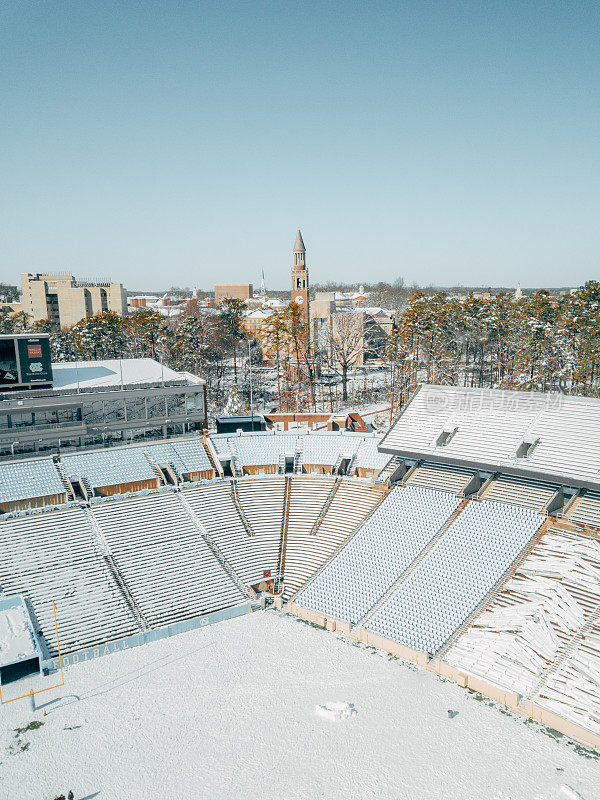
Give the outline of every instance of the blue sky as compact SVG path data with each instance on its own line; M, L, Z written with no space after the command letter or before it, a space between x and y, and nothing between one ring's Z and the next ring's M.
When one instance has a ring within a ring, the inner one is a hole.
M302 227L312 281L340 280L363 281L405 279L407 283L497 285L575 285L600 275L599 235L600 137L600 5L596 2L425 2L185 2L19 1L0 4L0 280L16 282L21 271L70 271L80 277L112 277L132 288L157 289L172 285L211 287L215 282L259 281L261 268L272 288L286 288L296 228Z

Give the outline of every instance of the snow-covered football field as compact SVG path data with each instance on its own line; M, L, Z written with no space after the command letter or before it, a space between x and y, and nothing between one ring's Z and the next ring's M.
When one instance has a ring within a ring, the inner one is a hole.
M545 733L538 725L502 712L499 707L423 670L270 609L65 669L65 686L38 696L48 715L32 711L24 700L0 708L0 800L50 800L71 788L76 797L101 800L167 798L308 800L314 798L365 800L372 798L471 800L600 799L600 761Z

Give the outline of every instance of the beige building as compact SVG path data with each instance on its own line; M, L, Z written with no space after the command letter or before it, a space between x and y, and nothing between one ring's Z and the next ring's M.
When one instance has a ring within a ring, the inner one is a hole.
M78 282L72 275L45 275L37 274L21 274L22 286L21 309L34 320L46 319L59 325L63 328L71 327L83 318L107 311L111 311L123 316L127 314L127 296L122 284L105 282L99 283Z
M342 296L335 292L317 292L310 307L311 334L316 345L325 350L329 359L335 360L334 354L337 349L347 353L357 353L352 359L356 366L361 366L367 361L379 357L381 346L385 338L394 328L395 320L391 311L377 307L369 307L355 306L353 298ZM337 340L337 348L334 344L333 340Z
M215 285L214 293L215 295L215 306L219 306L223 299L228 298L234 299L247 300L253 297L253 284L238 284L236 285Z

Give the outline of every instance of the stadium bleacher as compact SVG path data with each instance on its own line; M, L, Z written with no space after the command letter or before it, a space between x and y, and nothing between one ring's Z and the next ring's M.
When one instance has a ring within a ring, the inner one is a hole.
M340 479L326 483L330 486L329 494L321 494L324 513L319 525L315 528L319 515L313 521L311 527L304 527L308 519L302 509L311 495L311 483L306 479L293 479L286 543L284 578L284 596L289 597L301 587L308 579L355 531L382 500L386 491L379 486L351 479ZM333 490L334 492L329 505L326 504Z
M209 471L213 469L202 443L198 438L192 439L183 439L156 444L148 443L141 448L150 455L157 464L167 463L173 465L180 475Z
M484 598L533 536L542 523L541 517L531 510L487 501L469 503L448 528L444 535L407 576L389 599L370 619L366 627L376 633L421 652L436 653Z
M63 484L51 458L37 460L0 463L0 505L21 500L43 498L58 495L65 495L61 502L66 502L67 498Z
M494 684L515 692L587 728L600 732L600 645L597 617L600 612L600 540L568 529L549 528L492 602L474 621L471 627L453 644L446 657L449 663Z
M335 480L331 476L316 477L297 476L293 478L290 485L284 557L284 572L285 591L284 596L288 597L298 590L310 576L331 554L338 543L330 541L323 536L311 536L311 532L335 484Z
M460 500L451 494L410 487L394 488L368 520L341 551L315 579L295 598L298 603L319 612L354 624L358 623L389 587L407 568L458 506Z
M416 468L405 481L408 486L420 487L459 494L464 490L471 478L471 474L463 471L431 466L422 466Z
M460 408L459 431L450 444L469 464L430 461L437 421L425 420L423 459L380 452L377 439L363 434L316 432L242 434L211 437L209 450L234 463L233 474L245 477L206 479L190 487L182 477L214 471L201 438L191 437L63 456L58 463L43 459L0 463L0 506L7 504L0 522L0 597L21 593L31 602L48 656L57 655L52 600L57 606L64 654L238 604L272 578L295 605L424 654L437 654L450 666L527 699L586 730L600 733L600 488L551 482L553 478L479 470L472 460L480 434ZM43 514L38 507L68 502L67 477L82 478L92 487L112 487L118 493L145 490L129 498L96 498ZM527 396L517 418L524 438L544 415L549 447L559 435L553 415ZM495 417L489 431L509 451L508 416ZM478 495L461 496L471 479L490 476ZM164 486L156 466L171 468L179 485ZM579 453L577 469L591 476L586 458ZM489 410L485 404L477 415L481 426ZM391 474L399 481L406 472L405 484L388 485ZM327 474L300 474L323 467ZM490 442L485 452L491 457L495 443ZM563 490L568 506L561 511Z
M256 530L256 535L249 535L241 519L232 497L232 489L229 481L219 481L184 491L184 496L201 524L205 527L222 554L245 585L253 586L264 580L264 572L276 573L278 560L280 528L272 532L263 527ZM246 499L250 500L248 491Z
M151 627L161 626L230 606L242 601L244 597L225 572L186 515L176 495L170 493L128 499L94 506L92 511L113 556L139 609Z
M303 464L309 466L323 466L333 469L340 456L350 459L354 456L362 440L361 436L348 433L327 432L319 434L312 434L304 437L303 448Z
M356 452L356 456L353 465L353 471L361 469L369 469L378 472L382 470L390 460L389 454L381 453L378 450L378 439L372 437L363 439L360 443Z
M57 605L60 624L60 640L62 652L66 653L105 642L115 638L137 632L139 628L108 568L94 540L93 532L82 509L71 508L47 514L41 514L0 522L0 585L3 595L23 594L31 602L50 656L57 655L53 602Z
M592 494L576 497L572 505L567 512L567 518L581 524L600 528L600 495Z
M482 499L507 503L529 508L538 511L542 511L556 492L555 488L551 488L541 485L509 478L492 480L481 494Z
M113 486L156 479L157 477L142 449L138 447L116 448L100 451L94 451L63 456L61 460L69 478L84 478L94 490L99 487Z

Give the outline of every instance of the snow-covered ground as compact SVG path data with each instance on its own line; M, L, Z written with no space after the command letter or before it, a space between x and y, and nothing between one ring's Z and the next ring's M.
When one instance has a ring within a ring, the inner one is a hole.
M380 652L314 627L271 609L65 669L65 686L38 696L48 714L32 713L24 700L0 708L0 800L49 800L72 787L76 798L111 800L118 798L239 799L266 797L284 800L395 798L401 800L540 800L600 797L600 761L577 753L571 745L544 734L540 727L504 713L454 684ZM44 723L36 729L24 730L33 720Z

